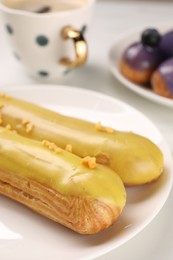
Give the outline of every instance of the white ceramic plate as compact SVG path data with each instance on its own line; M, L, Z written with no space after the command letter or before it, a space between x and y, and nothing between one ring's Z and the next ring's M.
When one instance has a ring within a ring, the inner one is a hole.
M146 186L131 188L127 188L127 204L122 214L116 224L107 230L99 234L88 236L82 236L33 212L29 209L7 198L0 196L0 259L11 260L36 260L40 259L45 260L61 259L65 260L90 259L100 256L117 247L123 244L133 237L148 225L161 209L167 198L171 188L172 182L173 165L171 153L165 141L155 126L142 114L136 110L122 102L110 97L94 92L71 87L59 86L40 86L15 87L12 89L7 89L1 90L13 96L37 103L60 112L96 122L100 121L104 124L120 130L130 130L143 135L149 138L159 146L163 152L165 160L165 166L164 173L158 181Z
M119 70L119 62L125 49L131 44L135 42L140 40L140 36L143 31L151 26L144 26L146 27L141 27L137 29L123 34L118 37L110 49L109 54L109 63L110 69L114 76L125 86L131 90L144 97L150 100L169 107L173 107L173 100L160 96L154 93L151 89L143 87L130 81L123 76ZM172 29L173 29L173 25L171 22L167 22L163 24L160 24L152 25L152 27L157 29L161 32L166 32Z

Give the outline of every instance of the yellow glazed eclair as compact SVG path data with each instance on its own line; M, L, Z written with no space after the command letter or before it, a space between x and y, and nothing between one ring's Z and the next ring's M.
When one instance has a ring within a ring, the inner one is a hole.
M32 139L41 140L46 139L64 149L66 149L83 158L87 156L96 157L97 162L108 166L114 170L121 178L125 185L139 185L151 182L159 177L163 170L163 156L161 150L153 142L146 138L132 132L125 132L114 130L108 127L104 127L99 123L94 124L83 120L63 115L46 109L34 104L6 96L5 94L1 94L0 97L0 121L2 126L17 131L19 134Z
M35 211L81 234L91 234L99 232L107 228L113 224L121 213L126 201L126 192L121 179L114 171L107 167L95 163L93 159L88 157L83 159L73 154L59 148L54 144L47 141L40 142L23 137L4 128L0 127L0 193L13 199L29 207Z

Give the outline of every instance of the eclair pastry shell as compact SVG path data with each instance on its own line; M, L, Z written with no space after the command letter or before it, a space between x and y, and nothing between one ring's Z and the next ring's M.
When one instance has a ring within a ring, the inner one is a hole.
M104 164L112 168L122 179L125 185L139 185L147 183L157 179L163 173L163 155L160 149L150 140L132 132L124 132L115 130L111 131L111 129L98 126L97 125L87 121L63 115L46 109L34 104L13 98L8 98L4 95L0 95L1 109L1 125L5 127L9 125L11 128L16 130L19 134L32 139L41 140L46 139L54 143L64 149L69 144L71 145L73 153L81 157L90 156L96 157L98 163Z
M82 159L66 151L62 150L56 153L43 146L40 142L25 138L4 128L0 128L0 194L7 196L29 207L35 211L81 234L91 234L99 232L111 226L117 219L124 207L126 200L126 192L123 183L117 174L110 169L101 165L96 165L95 169L91 169L81 163Z

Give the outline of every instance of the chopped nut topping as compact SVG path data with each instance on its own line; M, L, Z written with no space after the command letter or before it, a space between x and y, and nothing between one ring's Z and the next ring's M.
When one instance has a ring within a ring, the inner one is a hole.
M22 126L24 126L27 134L28 133L29 133L33 130L34 126L31 122L30 124L30 121L26 119L23 119L21 122L20 128Z
M48 147L50 150L54 150L57 146L53 143L49 143Z
M8 124L4 127L7 128L5 129L12 130L12 128L10 124Z
M72 145L71 144L67 144L65 150L72 153Z
M34 126L33 124L29 123L27 123L26 126L26 133L29 133L33 130Z
M4 93L0 93L0 97L7 98L7 99L11 99L12 98Z
M60 153L58 152L62 151L60 147L59 149L58 145L57 147L56 144L52 143L47 140L43 140L42 142L43 146L47 147L48 149L56 153Z
M103 127L101 123L102 122L98 122L95 126L96 130L99 131L110 133L113 133L115 131L110 127Z
M7 95L5 95L5 98L8 99L12 99L12 97Z
M96 158L94 157L87 156L82 159L82 164L90 168L91 169L97 168L96 167Z
M56 153L59 153L63 150L61 148L57 147L54 149L55 154Z
M105 129L107 133L113 133L115 131L110 127L106 127Z
M100 164L109 166L110 163L109 156L105 154L101 153L99 154L97 154L96 157L96 162Z
M48 146L49 142L50 141L44 140L42 140L42 144L45 146Z
M27 125L29 122L29 120L25 119L23 120L22 121L22 125Z
M0 97L6 97L6 94L1 92L0 93Z
M95 126L96 130L100 131L104 129L103 128L101 124L101 122L98 122Z

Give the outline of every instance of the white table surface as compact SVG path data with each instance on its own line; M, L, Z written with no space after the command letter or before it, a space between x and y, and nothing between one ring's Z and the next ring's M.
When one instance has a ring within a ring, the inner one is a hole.
M119 1L99 0L96 6L92 29L90 33L89 46L90 55L87 65L71 73L56 84L76 86L82 88L92 89L114 97L124 101L138 109L148 117L155 124L169 144L173 152L173 137L172 133L173 125L173 108L168 108L150 101L132 92L118 82L110 73L108 65L108 52L115 39L120 33L125 32L140 25L147 25L151 27L154 23L160 22L173 19L173 2L169 1ZM99 258L99 260L113 259L122 260L132 259L135 260L169 260L173 259L173 225L172 221L173 209L173 194L170 194L166 204L156 218L138 235L122 246ZM16 86L23 85L27 88L31 84L43 84L29 78L24 74L18 62L14 59L5 37L4 30L0 19L0 88L6 86Z

